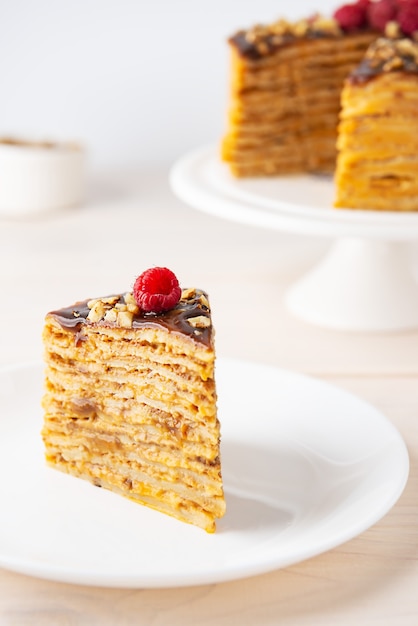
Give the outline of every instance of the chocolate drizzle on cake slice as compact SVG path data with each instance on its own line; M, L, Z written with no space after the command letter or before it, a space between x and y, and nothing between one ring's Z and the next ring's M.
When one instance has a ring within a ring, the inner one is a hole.
M46 317L43 336L45 349L46 375L43 405L45 412L43 434L47 461L53 467L106 488L186 522L199 526L210 532L215 531L215 520L225 513L220 460L220 429L216 406L214 334L207 294L200 289L182 289L181 299L171 310L158 313L140 311L131 292L81 302L49 313Z
M155 327L160 327L172 332L177 332L192 338L196 341L212 348L213 341L208 297L206 293L199 289L184 289L181 300L173 309L159 314L142 312L135 303L131 293L82 301L71 306L50 313L63 328L81 332L84 325L94 322L104 326L114 327L121 325L121 318L128 327L136 328Z

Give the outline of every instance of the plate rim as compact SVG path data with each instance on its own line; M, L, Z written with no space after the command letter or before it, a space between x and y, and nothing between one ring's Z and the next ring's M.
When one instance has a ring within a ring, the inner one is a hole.
M112 577L97 570L92 569L81 574L79 569L48 563L45 567L37 561L19 558L5 558L0 551L0 566L9 570L47 580L81 585L120 588L171 588L220 583L249 577L285 568L324 553L353 539L372 527L390 511L403 493L409 477L409 456L407 446L401 434L391 420L376 407L360 397L327 381L302 373L260 362L218 356L217 361L230 367L236 365L254 368L267 369L276 374L290 376L298 381L307 381L324 390L330 389L361 404L365 408L372 411L390 432L403 454L402 478L398 482L389 499L370 515L355 524L351 524L349 533L333 534L333 540L323 540L320 548L317 541L310 551L303 550L300 554L291 556L279 562L275 554L270 558L247 565L244 570L241 562L229 565L226 571L220 572L218 567L212 567L199 573L182 574L174 580L171 573L165 578L159 574L144 575L143 574ZM39 374L44 365L40 359L0 366L0 377L6 374L32 369Z

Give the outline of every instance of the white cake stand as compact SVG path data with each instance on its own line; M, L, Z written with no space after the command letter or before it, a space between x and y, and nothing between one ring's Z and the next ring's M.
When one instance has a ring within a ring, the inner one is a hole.
M287 292L286 301L289 308L299 318L317 325L343 330L366 331L396 331L418 327L418 286L413 273L407 242L418 238L418 213L380 212L332 208L334 185L331 178L307 175L252 179L234 179L219 158L217 148L207 147L184 156L173 167L169 177L174 194L191 206L215 216L249 225L301 234L337 238L324 259Z

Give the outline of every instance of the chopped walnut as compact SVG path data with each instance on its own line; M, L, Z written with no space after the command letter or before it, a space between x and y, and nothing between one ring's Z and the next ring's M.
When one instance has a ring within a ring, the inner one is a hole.
M139 313L139 309L140 310L137 304L133 304L129 303L128 305L127 303L127 311L131 312L131 313L135 314Z
M107 311L104 317L104 320L108 322L116 322L117 320L117 310L114 308Z
M125 304L121 306L116 305L119 310L126 310L134 314L140 313L139 312L139 307L132 293L129 292L124 295L124 300Z
M304 37L307 33L309 29L309 24L308 20L304 19L302 19L295 23L292 27L292 34L297 37Z
M292 33L291 32L291 25L287 20L281 19L277 21L270 25L269 29L271 33L271 34L281 36Z
M209 318L205 316L197 316L188 319L188 322L192 327L197 328L208 328L211 324L211 322Z
M395 53L394 44L392 41L384 38L379 38L376 42L374 46L371 47L370 58L376 58L380 61L388 60L393 57Z
M265 26L261 25L256 25L245 33L245 39L249 42L247 43L256 44L261 41L269 35L269 28Z
M137 303L133 295L133 293L129 292L127 292L124 296L124 300L127 305L137 305Z
M139 307L128 298L129 304L126 304L126 295L125 298L125 303L120 301L120 296L113 296L104 298L90 300L87 304L90 309L87 319L92 323L103 321L116 324L121 327L130 328L132 327L134 314L139 312Z
M310 26L313 31L334 36L339 36L343 33L337 21L333 18L327 18L320 15L313 19Z
M96 300L92 305L90 308L90 311L87 317L88 320L92 322L96 322L101 320L104 316L106 311L106 307L100 300ZM89 305L91 303L88 303L88 307Z
M199 298L199 303L203 306L208 309L210 308L209 306L209 302L205 296L204 294L201 294Z
M127 311L118 311L117 316L117 324L122 327L127 328L132 328L133 320L133 313L130 312L126 310Z
M398 22L394 21L390 21L386 24L385 29L385 36L391 39L396 39L400 37L401 37L402 33L399 25Z
M119 296L108 296L110 297L101 298L90 300L87 304L88 308L93 308L94 305L99 302L103 304L104 305L112 305L116 303L119 299Z
M197 289L193 288L182 289L181 300L188 300L194 298L196 294L196 290Z

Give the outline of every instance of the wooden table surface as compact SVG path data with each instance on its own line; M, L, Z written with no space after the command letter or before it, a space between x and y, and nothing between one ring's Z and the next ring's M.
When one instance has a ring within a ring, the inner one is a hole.
M411 467L409 481L399 501L381 521L360 536L324 554L288 568L234 582L175 589L105 589L56 583L0 569L0 626L212 625L263 626L281 624L295 626L376 625L417 626L418 614L418 331L387 334L344 333L312 327L290 316L282 303L286 288L327 251L330 241L253 229L206 216L187 207L172 196L167 183L167 171L162 170L114 173L92 177L84 207L18 220L0 219L0 292L3 296L0 331L0 365L5 366L42 358L41 330L46 311L81 299L129 289L136 275L151 265L166 265L175 271L183 285L200 285L210 293L217 336L217 354L280 366L324 379L365 399L382 411L401 433L409 449Z

